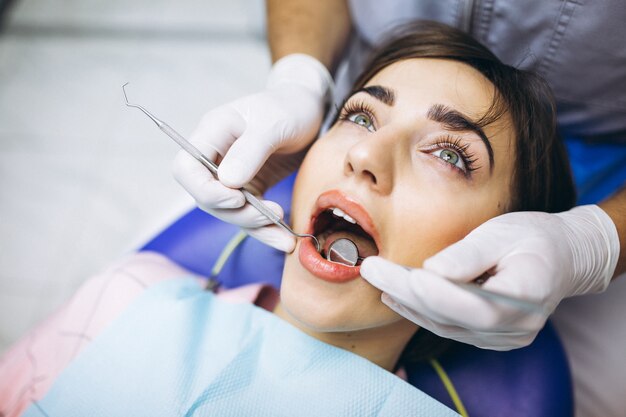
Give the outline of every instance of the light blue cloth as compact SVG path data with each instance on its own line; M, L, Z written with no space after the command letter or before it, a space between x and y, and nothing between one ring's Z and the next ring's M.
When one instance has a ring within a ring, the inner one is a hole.
M27 410L25 416L67 417L128 416L273 416L459 416L451 410L391 373L354 354L323 343L303 333L272 314L253 305L228 303L201 289L194 280L186 278L162 282L149 289L77 357L60 376L44 399Z

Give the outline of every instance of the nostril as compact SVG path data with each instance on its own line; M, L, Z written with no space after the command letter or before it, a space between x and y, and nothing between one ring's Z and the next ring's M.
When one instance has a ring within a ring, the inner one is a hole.
M371 172L367 170L364 170L363 173L364 176L368 177L371 182L375 185L377 184L377 179L375 175Z

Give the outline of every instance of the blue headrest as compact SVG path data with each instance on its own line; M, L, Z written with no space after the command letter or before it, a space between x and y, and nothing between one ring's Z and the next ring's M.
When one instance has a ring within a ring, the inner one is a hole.
M550 417L573 415L572 383L566 358L561 344L553 327L549 323L539 334L535 341L528 347L506 352L498 352L479 349L468 345L458 345L438 359L453 383L470 416L492 416L515 417L519 416ZM141 249L159 252L191 271L207 276L225 245L238 232L237 228L222 222L196 208L182 217L147 244ZM224 286L230 288L262 280L279 288L283 264L284 254L252 239L246 239L229 258L219 277ZM409 382L438 400L454 409L453 404L439 377L428 363L407 368ZM289 208L293 176L267 192L265 198L278 202L284 208Z

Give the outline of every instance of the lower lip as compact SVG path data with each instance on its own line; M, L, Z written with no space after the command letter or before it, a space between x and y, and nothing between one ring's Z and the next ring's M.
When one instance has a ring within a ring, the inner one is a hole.
M315 276L323 280L334 283L344 283L355 279L360 276L360 266L352 267L332 262L325 259L317 252L312 239L301 239L298 253L300 263L310 272Z

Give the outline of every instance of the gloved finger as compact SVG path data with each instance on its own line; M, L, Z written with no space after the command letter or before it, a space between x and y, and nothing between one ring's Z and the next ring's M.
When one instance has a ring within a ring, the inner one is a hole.
M485 331L469 330L463 327L438 323L418 314L414 311L397 302L387 294L383 293L381 301L402 316L412 321L422 328L426 329L441 337L455 340L459 342L470 344L485 349L503 351L526 346L532 342L536 336L538 332L543 326L538 327L531 331L523 330L514 331L512 330L493 330Z
M245 199L242 193L221 184L209 170L184 150L179 150L173 162L172 171L175 178L194 198L200 207L206 210L217 208L237 208L243 206ZM238 113L227 106L223 106L208 113L203 118L199 125L190 136L190 141L204 156L215 162L219 156L224 154L243 128L245 123Z
M529 332L536 331L544 325L546 317L557 307L551 299L553 293L551 280L545 276L545 271L550 269L545 260L538 254L527 249L521 251L515 249L500 258L494 274L480 287L485 290L513 298L511 302L491 298L487 295L479 295L479 297L491 302L492 309L500 318L499 329L516 329ZM524 302L531 303L526 306Z
M242 135L246 128L246 120L230 105L226 105L217 108L205 114L196 128L190 136L190 142L206 156L215 161L211 154L224 156L229 150L232 144Z
M366 258L361 265L360 273L362 277L372 285L390 296L397 302L408 307L413 310L418 312L424 310L423 297L419 292L419 287L414 286L415 272L416 271L394 263L377 256L372 256ZM433 273L424 271L425 278L429 275L434 275Z
M241 207L245 201L242 193L220 183L210 171L186 152L181 150L175 158L172 169L175 178L195 199L200 207L208 211L217 208L225 209ZM233 143L245 128L245 120L231 106L227 105L211 111L205 115L190 137L190 142L205 156L216 163L219 156L224 155Z
M381 296L381 301L397 313L413 322L422 328L426 329L439 336L445 338L457 340L457 341L471 344L475 344L477 342L476 338L477 334L465 328L459 326L443 324L432 320L399 303L386 293Z
M388 294L383 292L381 296L381 301L391 309L400 315L418 325L419 327L424 328L442 337L447 337L454 330L458 328L454 326L443 325L417 313L416 311L400 303ZM464 329L466 333L468 331Z
M295 249L296 241L295 237L276 225L271 225L253 229L242 229L252 237L280 251L290 253Z
M415 278L410 285L414 292L421 295L423 309L419 313L432 317L436 317L438 322L454 325L472 330L495 332L516 329L519 319L527 315L526 311L504 301L490 299L485 296L473 293L444 278L429 274L422 278L424 270L415 270L412 275Z
M361 275L371 284L392 296L396 301L408 307L421 316L425 316L438 323L457 326L472 329L493 329L499 326L503 326L509 320L517 316L519 312L507 306L497 305L475 294L470 293L444 278L425 270L417 269L409 271L403 267L378 257L368 257L361 266Z
M407 279L409 279L410 274L410 270L407 268L389 261L378 256L370 256L363 260L360 270L360 275L372 285L395 299L403 299L403 297L409 295L410 291L405 291Z
M498 239L491 236L490 225L485 224L476 229L463 239L453 244L427 259L423 263L423 268L450 279L454 280L467 282L477 278L497 264L499 259L503 256L508 247Z
M272 153L276 150L274 145L276 141L276 136L280 133L273 130L260 131L255 130L255 126L249 126L243 134L232 145L221 162L218 173L220 180L224 184L230 187L238 188L251 181Z
M501 351L505 351L526 346L532 342L540 329L538 329L532 332L512 330L476 331L470 331L459 327L460 331L457 333L451 333L447 337L461 342L473 345L480 348L485 349Z
M441 337L453 339L459 341L465 341L470 333L467 329L452 325L446 325L439 323L419 314L413 310L401 304L384 292L381 297L381 301L394 311L418 325L420 327L428 330Z
M196 201L199 207L206 211L219 208L222 209L230 209L242 207L245 203L245 198L241 192L237 190L229 188L220 183L204 166L184 150L180 150L176 156L172 168L172 172L174 177L187 191Z
M242 207L237 209L215 209L207 211L214 216L225 222L233 224L246 229L253 229L273 224L273 222L266 217L250 204L247 204ZM277 203L267 200L262 200L263 203L275 213L282 218L284 216L284 212L281 206Z
M422 317L422 321L426 316L433 324L434 322L441 323L441 318L431 312L428 316L422 313L427 310L423 303L423 298L419 292L412 285L414 278L415 271L386 260L380 257L372 256L365 259L361 265L360 274L364 279L390 297L397 303L406 307L407 311L412 311L415 316ZM410 320L414 320L409 314L405 315L395 310ZM424 272L426 280L429 274L433 274L429 272Z
M543 305L547 308L551 307L551 297L553 294L553 283L549 276L552 269L545 259L542 258L541 254L526 252L515 252L511 254L504 256L500 261L494 275L483 284L483 288L511 296L520 299Z

